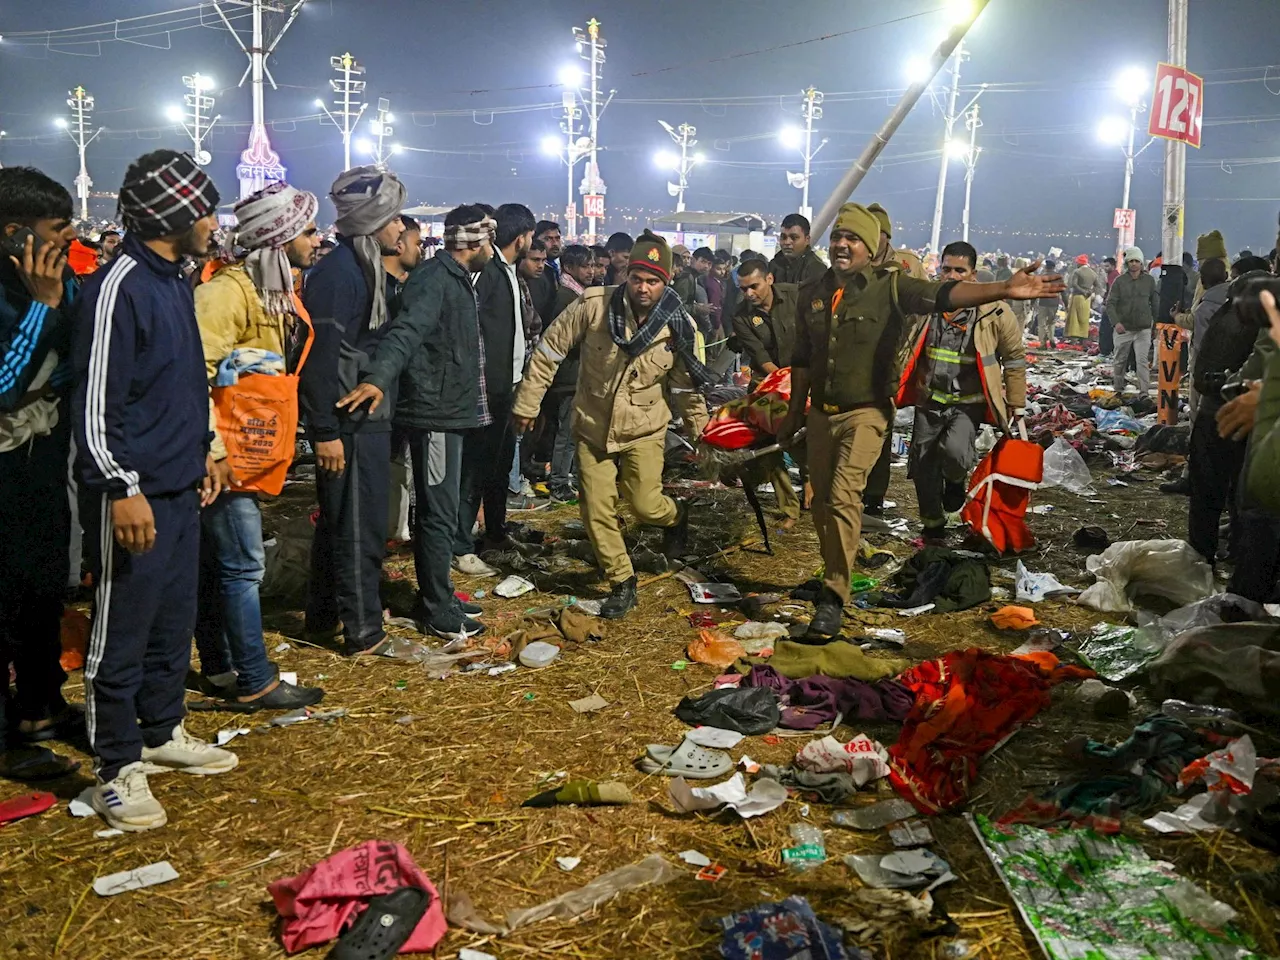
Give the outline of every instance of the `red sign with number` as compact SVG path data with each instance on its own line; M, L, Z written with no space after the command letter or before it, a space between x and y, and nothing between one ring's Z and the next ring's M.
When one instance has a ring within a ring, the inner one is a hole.
M1118 229L1132 229L1135 221L1135 210L1123 208L1116 208L1114 212L1113 221L1113 228Z
M604 196L597 194L584 195L584 215L589 218L603 218L604 214Z
M1148 133L1150 136L1181 141L1197 148L1201 147L1201 134L1203 110L1203 79L1183 68L1166 63L1158 63L1154 91L1151 103Z

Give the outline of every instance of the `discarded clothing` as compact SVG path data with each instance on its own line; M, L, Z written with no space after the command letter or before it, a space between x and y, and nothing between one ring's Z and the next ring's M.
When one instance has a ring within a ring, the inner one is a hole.
M214 385L223 387L237 384L240 376L247 374L256 374L274 376L283 375L286 371L284 358L280 354L260 348L237 348L219 363Z
M1190 444L1190 424L1178 425L1156 425L1139 438L1135 450L1139 453L1147 452L1188 456Z
M822 773L799 769L794 766L782 766L763 764L760 769L761 776L778 782L803 799L830 805L841 803L854 795L859 790L852 774L835 772Z
M888 774L887 753L879 743L860 734L847 743L842 743L829 735L819 740L808 743L795 755L794 766L800 769L821 773L839 772L850 773L858 787Z
M776 692L782 706L780 725L789 729L810 730L831 723L840 715L846 720L902 722L912 707L914 697L900 684L893 680L883 680L873 683L822 676L814 676L793 680L783 676L770 665L754 666L743 681L743 687L764 687Z
M968 609L989 600L991 596L989 572L984 562L943 547L926 547L914 555L891 580L896 592L874 592L868 595L868 601L874 605L895 608L912 608L931 603L935 604L935 612L946 613Z
M990 619L993 625L999 629L1006 630L1027 630L1040 624L1034 613L1030 608L1015 606L1006 606L992 614Z
M445 935L446 923L438 891L401 844L382 841L368 841L330 856L295 876L274 881L267 886L282 921L281 937L287 952L294 953L335 939L367 906L369 899L409 885L426 891L430 900L428 908L401 949L404 953L421 953L431 951Z
M858 645L845 641L838 641L818 646L787 640L780 640L774 644L774 654L769 658L745 657L738 662L743 673L758 665L767 665L784 677L794 679L806 678L818 675L837 678L873 681L893 676L912 666L910 661L869 657Z
M781 718L777 696L772 690L761 687L748 688L725 688L710 691L696 698L684 697L675 709L675 716L691 726L711 726L736 731L748 736L765 734L777 727Z
M923 812L931 814L957 807L966 801L981 758L1021 725L1034 717L1050 702L1049 688L1066 679L1092 677L1092 671L1062 665L1050 652L1007 657L973 649L949 652L940 659L924 662L897 679L916 696L897 743L890 748L891 782L896 791Z
M724 931L719 954L725 960L861 960L863 954L859 951L846 949L839 931L818 919L811 906L803 897L793 896L777 903L767 903L717 919L715 923Z

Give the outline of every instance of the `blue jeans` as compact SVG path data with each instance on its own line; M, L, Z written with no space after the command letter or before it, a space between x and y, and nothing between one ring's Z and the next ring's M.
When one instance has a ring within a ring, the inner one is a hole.
M246 696L261 692L275 679L276 671L265 650L259 592L265 569L261 514L255 494L224 492L212 504L201 511L199 602L195 639L203 673L209 677L235 670L239 694Z
M565 500L575 496L576 443L573 433L573 414L574 395L571 393L560 398L556 406L551 408L556 418L556 431L552 457L549 487L551 494Z

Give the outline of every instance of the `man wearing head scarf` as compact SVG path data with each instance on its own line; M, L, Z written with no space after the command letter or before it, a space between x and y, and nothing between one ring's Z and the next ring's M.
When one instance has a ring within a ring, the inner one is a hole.
M1098 273L1090 266L1088 256L1081 253L1076 259L1074 269L1071 273L1068 282L1069 297L1065 335L1068 340L1085 341L1089 339L1089 329L1092 298L1097 290L1098 284Z
M369 364L369 357L387 330L389 316L382 256L394 254L404 226L400 216L407 192L393 173L364 165L344 172L334 183L329 196L337 210L338 245L309 272L301 297L314 327L314 344L300 380L300 404L316 454L319 513L313 545L306 622L308 632L322 638L333 638L341 627L348 656L372 651L385 638L379 590L390 482L390 434L394 395L374 412L338 409L337 401L356 387Z
M580 506L589 541L613 589L601 605L601 616L618 620L635 606L637 581L617 519L618 491L627 498L639 522L667 530L663 551L674 557L685 551L689 510L663 494L661 485L666 430L671 417L667 396L685 421L691 436L699 436L708 421L705 403L698 391L710 388L715 378L696 357L694 324L672 286L673 254L664 239L646 230L631 249L626 286L591 288L558 316L535 351L515 401L513 416L518 433L531 429L560 364L581 343L582 360L573 414L581 490Z
M235 768L237 756L191 736L184 728L184 686L196 616L201 507L215 502L226 472L210 458L208 389L191 288L183 273L183 258L201 255L209 248L219 196L211 180L187 154L162 149L139 158L128 169L117 201L127 233L118 257L88 278L79 301L73 360L78 377L73 403L82 520L88 542L94 546L95 615L85 660L86 724L97 776L91 805L113 828L134 832L164 826L167 816L148 788L147 771L159 768L208 775Z
M809 631L816 637L834 637L841 632L843 606L850 598L850 578L862 528L862 496L869 473L880 455L886 431L893 419L901 369L897 363L905 315L944 313L1008 299L1032 299L1061 293L1061 278L1020 272L1004 283L928 282L871 264L880 243L880 225L875 215L860 204L848 203L841 207L831 231L830 253L832 266L820 279L800 286L796 341L792 359L792 395L789 411L777 435L784 444L807 422L807 448L814 495L813 512L824 563L824 585Z
M297 375L311 331L308 320L293 290L293 271L312 267L320 241L315 220L319 202L315 196L278 181L236 204L236 245L247 252L242 261L225 267L196 289L194 297L208 383L222 386L237 373L220 375L220 367ZM318 703L324 691L282 682L265 649L259 593L265 567L261 514L256 492L239 489L233 473L230 489L202 512L199 608L195 638L207 691L228 700L268 709L293 709ZM227 451L214 416L212 454L216 461L226 460Z
M393 424L408 443L415 498L414 560L419 596L414 618L422 632L450 639L476 636L485 628L471 617L482 609L457 600L450 573L458 522L465 435L494 424L489 399L486 351L474 282L493 256L496 222L478 205L462 205L445 217L444 245L431 260L413 269L400 294L400 309L374 353L360 386L341 399L340 407L356 412L368 401L370 416L377 413L387 395L399 384ZM497 372L510 388L513 343L507 343L506 366Z

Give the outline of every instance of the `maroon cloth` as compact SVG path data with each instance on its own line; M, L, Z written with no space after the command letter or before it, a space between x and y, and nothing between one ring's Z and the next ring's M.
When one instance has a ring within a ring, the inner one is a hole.
M724 325L722 315L724 296L724 284L712 271L702 278L711 310L709 319L713 330L722 329Z
M769 665L755 665L741 683L742 687L763 687L776 691L782 704L781 726L791 729L810 730L831 722L839 713L846 720L876 720L903 721L913 707L914 697L903 685L893 680L884 680L873 683L818 675L796 680L784 677Z

